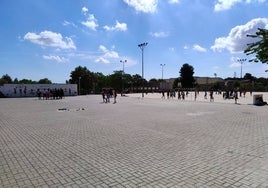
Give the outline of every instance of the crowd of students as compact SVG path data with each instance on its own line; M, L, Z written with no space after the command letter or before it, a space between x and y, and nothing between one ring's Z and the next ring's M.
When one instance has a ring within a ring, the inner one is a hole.
M103 103L110 103L110 98L113 98L114 99L113 103L115 104L117 101L116 102L117 94L117 93L115 89L103 89L102 91L102 95Z
M64 96L64 92L62 88L58 89L56 88L54 89L44 89L42 92L39 88L37 91L37 95L39 100L43 99L44 100L55 99L53 100L58 99L62 99Z

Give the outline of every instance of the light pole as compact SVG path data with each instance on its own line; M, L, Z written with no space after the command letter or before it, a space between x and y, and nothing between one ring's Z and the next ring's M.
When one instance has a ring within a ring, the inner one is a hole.
M236 61L240 62L241 66L241 76L240 74L242 80L242 65L245 60L246 62L246 59L239 59Z
M126 61L128 60L120 60L121 63L123 63L123 75L124 73L124 63L128 62Z
M160 65L162 68L162 82L163 80L163 66L164 68L165 64L160 64Z
M145 42L140 44L139 43L138 48L139 46L142 51L142 80L143 78L142 83L143 81L142 86L142 97L144 97L144 54L143 56L144 52L143 54L145 46L147 46L147 44L149 43Z
M162 85L161 83L162 87L161 85L162 90L164 87L163 75L163 71L165 64L160 64L160 65L162 68L162 81L161 79Z
M78 92L80 96L80 86L81 88L80 84L81 76L79 78L79 89Z
M124 63L128 62L126 61L128 60L120 60L121 63L123 63L123 67L122 78L122 89L121 96L123 94L124 90Z

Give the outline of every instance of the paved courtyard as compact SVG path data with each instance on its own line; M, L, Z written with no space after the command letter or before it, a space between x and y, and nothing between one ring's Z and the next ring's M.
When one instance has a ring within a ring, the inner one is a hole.
M236 187L249 188L256 187L263 188L268 187L268 106L259 107L252 105L252 97L238 99L239 105L234 104L234 101L223 101L220 96L215 97L215 102L211 103L200 99L196 101L191 100L179 101L175 99L165 100L160 99L158 95L148 94L143 99L136 95L129 95L129 97L118 97L118 103L103 104L100 95L69 97L62 100L39 100L31 98L0 99L0 187L87 187L102 188L109 187L116 188L124 187L128 188L133 187L163 188L170 187L197 187Z

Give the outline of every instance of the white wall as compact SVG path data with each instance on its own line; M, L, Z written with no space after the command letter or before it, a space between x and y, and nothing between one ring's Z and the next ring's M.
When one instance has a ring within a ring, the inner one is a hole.
M35 97L38 89L42 92L46 91L48 89L52 90L56 88L57 89L58 89L62 88L64 92L64 96L72 96L77 95L77 84L5 84L2 86L0 86L0 91L7 97Z

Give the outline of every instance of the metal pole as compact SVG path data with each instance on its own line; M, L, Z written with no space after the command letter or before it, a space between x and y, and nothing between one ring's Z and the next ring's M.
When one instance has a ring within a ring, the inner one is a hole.
M144 53L144 48L142 48L142 99L144 96L144 54L143 51Z
M124 77L124 63L128 62L127 61L127 60L122 61L124 60L120 60L121 63L123 63L123 67L122 78L122 93L123 95L124 87L124 79L123 81Z
M241 62L241 70L240 77L242 80L242 64L243 62L241 60L240 64Z
M80 95L80 88L81 87L80 84L81 77L79 77L79 89L78 93L79 93L78 95Z
M246 59L239 59L236 61L240 62L241 66L241 70L240 77L242 80L242 65L245 60L246 62Z
M142 86L142 97L144 97L144 47L147 46L148 43L146 41L145 43L139 44L138 47L140 47L142 51L142 83L143 81Z
M160 64L161 67L162 65L162 82L163 80L163 66L164 68L165 64Z
M164 68L165 64L160 64L160 65L162 68L162 76L161 85L161 89L164 89L164 85L163 76L163 66Z

